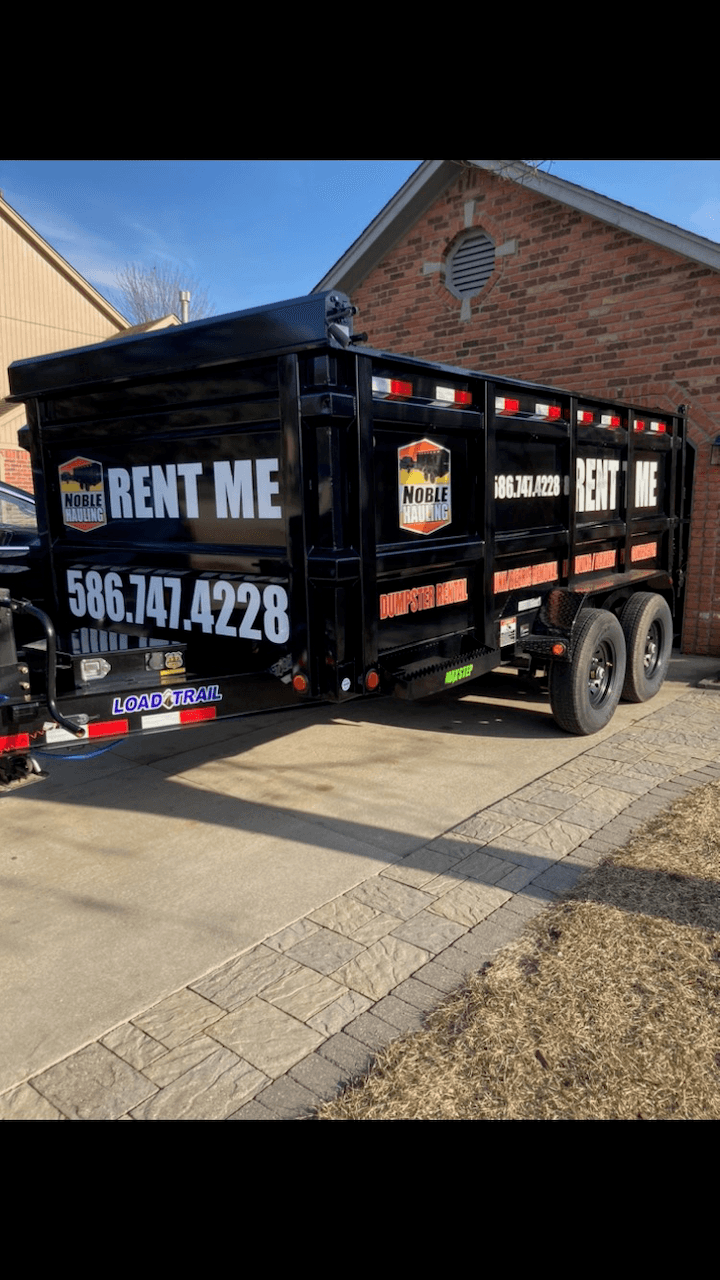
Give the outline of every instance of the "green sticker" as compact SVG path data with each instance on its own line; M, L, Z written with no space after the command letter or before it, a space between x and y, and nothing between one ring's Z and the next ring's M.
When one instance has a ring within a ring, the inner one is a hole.
M471 665L448 671L445 676L445 684L451 684L461 679L467 678L472 674L473 668L472 663Z

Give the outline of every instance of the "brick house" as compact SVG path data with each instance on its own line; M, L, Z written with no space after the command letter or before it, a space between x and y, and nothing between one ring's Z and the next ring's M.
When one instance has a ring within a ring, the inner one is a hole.
M366 332L371 346L440 361L673 411L681 404L689 405L689 433L696 450L693 520L683 630L684 651L720 655L720 466L711 465L711 446L720 433L720 244L516 161L432 161L424 161L396 195L315 288L344 290L360 308L355 327Z

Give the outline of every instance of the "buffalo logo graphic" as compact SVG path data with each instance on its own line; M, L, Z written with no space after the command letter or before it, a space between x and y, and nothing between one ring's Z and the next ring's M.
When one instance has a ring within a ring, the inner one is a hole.
M63 519L66 526L85 532L95 529L106 524L107 520L102 465L90 459L78 456L60 465L59 474Z
M400 528L409 532L428 535L451 523L451 483L449 450L427 439L423 439L404 446L398 450L399 486L399 520Z

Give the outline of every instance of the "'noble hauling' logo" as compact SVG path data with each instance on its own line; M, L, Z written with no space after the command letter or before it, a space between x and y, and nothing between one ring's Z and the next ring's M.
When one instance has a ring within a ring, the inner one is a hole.
M86 532L107 524L102 464L84 457L76 457L60 465L59 473L63 519L66 526Z
M451 523L450 451L426 438L404 446L398 450L399 484L399 520L400 528L409 532L428 535Z

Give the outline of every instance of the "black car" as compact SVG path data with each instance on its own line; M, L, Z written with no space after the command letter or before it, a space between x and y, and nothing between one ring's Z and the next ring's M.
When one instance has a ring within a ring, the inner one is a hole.
M5 482L0 481L0 587L6 587L14 597L29 598L41 594L41 566L42 560L40 539L38 533L34 496Z

